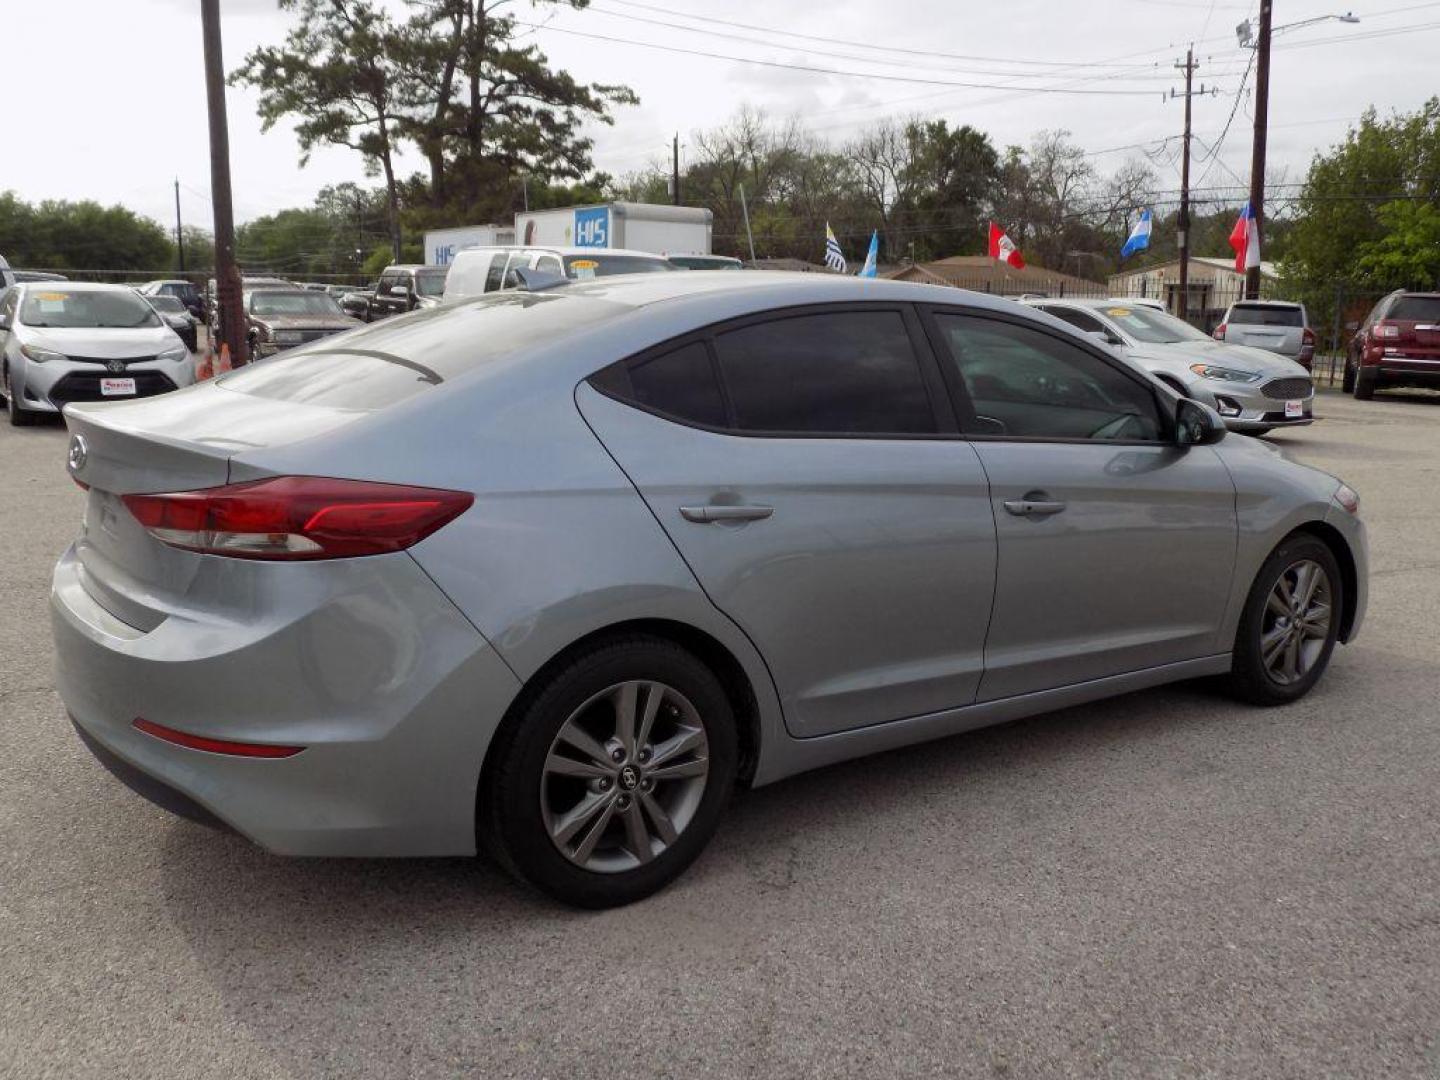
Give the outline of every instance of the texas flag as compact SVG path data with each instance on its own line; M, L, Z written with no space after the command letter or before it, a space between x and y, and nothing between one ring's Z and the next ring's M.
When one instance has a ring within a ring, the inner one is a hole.
M999 226L992 221L989 225L989 256L1007 264L1017 269L1024 269L1025 263L1017 247L1014 243Z
M1235 267L1236 273L1244 273L1249 267L1258 267L1261 263L1259 226L1247 199L1229 237L1229 244L1236 253Z

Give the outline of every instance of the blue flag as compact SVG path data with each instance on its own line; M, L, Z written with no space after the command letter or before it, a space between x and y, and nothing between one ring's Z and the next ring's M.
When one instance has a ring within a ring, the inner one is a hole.
M864 265L857 276L864 278L872 278L876 277L878 255L878 231L872 231L872 237Z
M1126 258L1135 253L1149 248L1152 223L1151 213L1149 209L1143 209L1140 218L1132 229L1121 251L1122 258Z

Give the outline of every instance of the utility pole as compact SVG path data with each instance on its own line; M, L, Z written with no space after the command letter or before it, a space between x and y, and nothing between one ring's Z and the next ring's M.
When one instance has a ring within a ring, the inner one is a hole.
M1249 199L1254 221L1253 225L1262 241L1264 236L1264 190L1268 120L1268 91L1272 26L1272 0L1260 0L1259 27L1257 43L1256 82L1254 105L1254 134ZM1246 299L1259 299L1260 271L1257 265L1246 269L1244 294Z
M681 202L678 131L672 140L672 199L673 205L679 206Z
M176 239L178 255L179 271L182 275L185 271L185 257L181 217L178 177L174 180L174 186L176 217Z
M228 346L232 365L243 366L249 359L243 316L240 273L236 261L225 96L225 79L222 53L219 0L200 0L210 141L212 200L214 211L216 295L221 342Z
M1183 68L1185 76L1184 107L1184 128L1182 142L1182 168L1179 209L1177 218L1179 269L1179 293L1177 298L1176 313L1180 319L1188 318L1189 253L1190 233L1190 207L1189 203L1192 102L1192 79L1196 66L1192 46L1187 52Z

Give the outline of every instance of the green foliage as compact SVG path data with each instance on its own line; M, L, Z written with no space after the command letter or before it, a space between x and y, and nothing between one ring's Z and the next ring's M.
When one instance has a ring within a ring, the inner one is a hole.
M1361 245L1356 263L1357 276L1372 287L1385 290L1410 287L1433 288L1440 284L1440 205L1415 201L1393 201L1377 207L1377 216L1385 231L1384 235Z
M304 280L361 273L361 265L388 231L386 225L386 195L382 189L364 189L350 182L323 188L311 207L288 209L253 220L237 228L236 241L237 258L246 273L270 272ZM387 242L381 245L387 261L394 261L393 248Z
M164 227L121 206L104 207L93 201L70 202L49 200L31 205L9 191L0 194L0 249L14 266L62 271L91 269L100 271L163 270L174 265L174 246Z
M1397 197L1430 209L1440 206L1440 98L1432 99L1414 113L1381 119L1370 109L1341 144L1313 159L1297 209L1283 267L1286 279L1297 289L1328 294L1337 282L1369 287L1389 287L1407 264L1424 275L1425 262L1403 256L1408 241L1400 238L1386 245L1386 238L1396 228L1423 237L1427 215L1396 210Z

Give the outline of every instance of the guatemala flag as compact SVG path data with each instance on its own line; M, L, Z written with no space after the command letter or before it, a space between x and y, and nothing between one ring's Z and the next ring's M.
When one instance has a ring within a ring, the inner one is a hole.
M1150 209L1143 209L1139 219L1131 231L1121 250L1121 258L1126 258L1138 252L1148 249L1151 234L1152 222L1152 217Z
M847 264L840 247L839 243L828 222L826 222L826 245L824 259L824 264L830 269L839 273L845 273L847 269Z
M872 278L876 277L878 255L878 231L872 231L872 237L864 265L857 275L862 278Z

